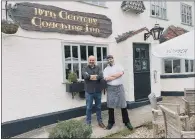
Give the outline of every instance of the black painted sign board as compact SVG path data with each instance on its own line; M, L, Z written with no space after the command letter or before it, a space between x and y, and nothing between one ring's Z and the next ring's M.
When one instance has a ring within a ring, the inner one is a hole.
M87 13L75 11L71 11L53 6L48 5L44 5L36 3L22 2L24 3L17 3L10 11L13 19L17 22L18 22L21 28L27 30L31 31L50 32L55 32L67 34L78 35L92 35L92 36L105 38L109 37L112 33L112 22L107 16L98 14L91 13Z

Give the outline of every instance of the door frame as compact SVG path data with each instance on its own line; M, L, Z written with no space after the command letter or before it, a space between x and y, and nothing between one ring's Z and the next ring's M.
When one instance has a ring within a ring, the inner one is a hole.
M133 83L134 91L134 101L136 102L148 100L148 98L137 99L136 101L135 96L135 81L134 77L135 79L134 74L134 70L135 72L134 67L135 62L134 57L134 52L135 44L141 44L148 45L148 54L149 62L148 60L149 69L150 79L149 77L150 81L150 89L152 92L152 86L151 82L152 84L151 79L151 61L150 63L151 59L151 44L150 43L142 42L134 42L132 43L132 47L133 61L133 67L132 65L133 69L133 77L134 85Z

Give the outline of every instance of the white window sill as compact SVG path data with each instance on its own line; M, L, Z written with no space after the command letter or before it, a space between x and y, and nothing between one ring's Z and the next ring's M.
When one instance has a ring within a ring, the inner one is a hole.
M181 22L181 24L193 27L194 26L186 23Z
M98 7L105 8L107 9L109 7L105 6L99 5L91 3L90 3L83 1L76 1L78 2L90 5Z
M169 21L166 17L166 19L161 18L156 16L150 15L151 18L156 18L162 20Z
M68 83L68 80L64 81L61 83L64 84ZM84 79L78 79L78 81L84 81Z
M185 75L190 74L194 74L195 72L183 72L181 73L163 73L160 75L180 75L187 74Z

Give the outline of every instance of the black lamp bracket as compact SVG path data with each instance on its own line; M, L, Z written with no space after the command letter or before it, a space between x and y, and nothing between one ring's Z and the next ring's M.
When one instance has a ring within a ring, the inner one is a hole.
M151 34L151 32L147 32L149 33L144 33L144 41L149 38L149 37Z

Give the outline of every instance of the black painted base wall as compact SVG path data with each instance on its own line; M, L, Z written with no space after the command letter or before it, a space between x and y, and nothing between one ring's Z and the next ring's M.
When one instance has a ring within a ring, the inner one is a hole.
M195 77L195 74L193 73L191 74L181 74L167 75L160 75L161 80L162 79L165 79L176 78L174 79L179 78L190 78Z
M85 106L81 107L79 107L62 111L46 114L41 115L32 117L26 118L21 119L8 122L2 123L1 130L2 128L2 138L9 138L35 129L44 126L56 123L59 121L67 120L69 119L78 117L86 115L85 114L85 110L86 112ZM140 107L146 105L150 104L149 100L145 100L147 101L135 102L127 102L128 106L127 104L128 109L132 109ZM102 102L102 111L107 110L107 106L105 101L103 104ZM158 101L162 101L162 98L160 97L159 96ZM93 113L95 113L95 109L93 106Z
M161 96L184 96L184 92L182 91L161 91Z
M21 119L8 122L2 123L2 138L7 138L12 137L37 128L55 123L56 123L59 121L67 120L69 119L78 117L86 115L85 114L85 106L81 107L79 107L62 111L45 114L37 116L35 116L27 118L23 118ZM102 110L107 110L107 108L106 103L102 103ZM93 107L93 113L95 113L95 109Z

